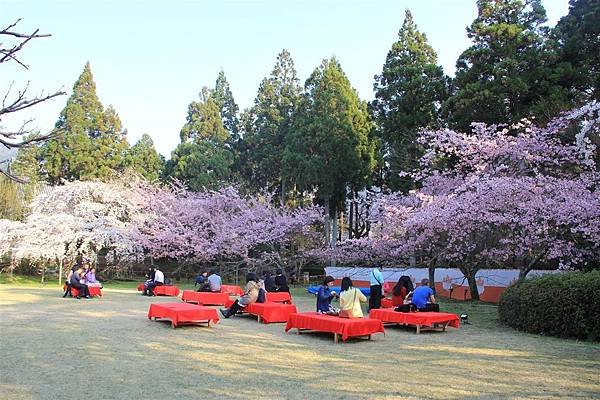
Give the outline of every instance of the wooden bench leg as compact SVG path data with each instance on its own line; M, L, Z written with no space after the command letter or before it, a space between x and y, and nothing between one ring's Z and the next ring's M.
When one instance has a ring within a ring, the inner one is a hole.
M300 335L301 333L301 329L299 328L297 328L297 334Z
M421 326L422 325L416 325L416 334L420 334Z
M368 336L368 340L370 341L372 336L370 333Z
M334 343L337 344L339 340L338 336L340 336L336 333L334 333Z
M258 322L260 323L261 321L261 316L259 315L257 315Z
M171 324L172 328L173 329L177 328L176 327L175 323L172 322Z

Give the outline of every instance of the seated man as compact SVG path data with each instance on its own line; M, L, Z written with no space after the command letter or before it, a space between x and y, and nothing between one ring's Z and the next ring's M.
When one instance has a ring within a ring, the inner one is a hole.
M216 270L211 270L211 275L207 278L210 289L210 292L220 292L221 290L222 281Z
M87 285L81 283L83 268L79 267L72 273L70 280L71 288L77 289L78 293L77 299L80 299L81 297L90 298L89 291Z
M157 268L155 269L154 270L154 280L146 285L142 295L154 296L154 288L157 286L163 286L164 284L164 273Z
M415 289L412 293L412 302L416 307L418 311L432 311L439 312L439 305L435 303L435 299L433 291L428 285L430 281L426 278L421 280L421 285Z
M195 286L199 284L199 288L196 290L199 292L206 292L210 291L210 286L207 279L208 277L208 272L204 270L201 274L196 277Z

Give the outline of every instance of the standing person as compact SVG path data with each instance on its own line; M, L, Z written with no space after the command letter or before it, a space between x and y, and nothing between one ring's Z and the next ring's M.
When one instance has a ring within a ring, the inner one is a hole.
M289 292L289 289L286 276L283 273L282 269L278 268L276 271L275 282L275 291L278 292Z
M267 292L274 292L275 290L275 283L272 276L270 271L265 271L264 274L264 287Z
M247 283L245 289L245 294L240 297L233 303L229 309L220 309L220 313L222 314L224 318L228 318L234 315L241 309L245 307L249 304L254 303L258 300L258 298L260 287L259 279L255 273L249 272L246 276Z
M382 291L383 283L382 266L374 266L371 272L370 277L370 288L369 309L379 309L381 306Z
M339 316L347 318L362 318L363 316L361 302L367 302L366 296L357 288L353 287L353 283L349 277L344 277L341 282L340 303L340 307Z
M331 301L337 296L336 292L331 290L331 288L334 284L334 278L330 276L326 276L322 284L319 288L317 295L317 300L316 307L318 313L333 314L337 314L339 310L335 309L336 308L331 305Z
M439 312L439 306L436 302L433 290L428 286L430 281L426 278L423 278L420 286L415 289L412 294L412 302L416 307L418 311L426 312L429 311Z
M219 292L221 291L222 281L221 277L218 274L216 270L212 270L210 275L207 279L210 289L211 292Z
M78 293L77 299L80 299L81 297L90 298L89 291L87 285L81 283L83 269L79 266L76 271L72 274L70 279L71 287L77 289Z
M154 296L154 288L157 286L163 286L164 284L164 275L162 271L155 267L154 272L154 280L147 285L144 290L143 295Z

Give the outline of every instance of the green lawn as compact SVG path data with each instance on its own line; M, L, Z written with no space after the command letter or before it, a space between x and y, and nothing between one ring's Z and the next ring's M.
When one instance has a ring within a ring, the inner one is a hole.
M444 311L467 312L472 324L443 333L427 332L416 336L414 328L387 327L385 336L377 334L372 341L354 340L334 345L332 335L284 333L283 324L262 325L249 316L233 317L211 328L190 326L172 329L168 323L149 321L146 316L149 303L180 301L174 298L147 298L135 292L136 282L106 284L103 298L89 300L61 299L61 290L55 285L19 281L0 285L0 399L58 399L77 388L87 397L114 399L186 399L199 398L268 399L291 398L371 399L424 398L441 399L492 398L600 398L600 344L522 334L496 324L496 306L444 301L441 306ZM313 311L316 298L305 294L304 288L293 288L293 298L300 311Z

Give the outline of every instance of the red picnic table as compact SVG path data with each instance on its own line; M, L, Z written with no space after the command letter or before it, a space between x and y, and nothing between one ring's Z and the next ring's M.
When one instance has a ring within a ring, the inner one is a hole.
M221 285L221 292L230 295L238 296L242 296L244 294L244 290L239 286L235 285Z
M153 290L154 295L157 296L178 296L178 295L180 291L178 287L174 286L169 286L163 285L161 286L156 286Z
M184 290L182 296L182 301L186 302L202 304L203 305L226 305L230 300L228 293L212 292L199 292L188 290Z
M216 324L219 320L219 318L216 310L208 307L185 303L154 303L150 305L148 313L148 319L167 319L171 321L172 328L176 328L177 325L190 324L196 324L207 323L207 326L210 326L211 321Z
M137 287L137 291L143 291L144 289L144 283L140 283Z
M92 287L88 286L88 290L89 292L91 297L101 297L103 296L100 287ZM79 295L79 291L75 288L71 287L71 293L73 297L77 297ZM66 290L66 286L65 286L63 290Z
M293 328L297 329L299 334L305 330L334 333L334 342L338 344L338 336L341 335L344 342L350 337L367 337L370 341L372 333L385 333L384 326L380 320L364 318L344 318L322 314L314 312L308 312L306 313L290 314L285 330L286 332Z
M286 304L271 302L266 302L264 303L252 303L245 307L242 312L257 316L258 318L258 322L269 323L276 323L287 322L290 315L298 313L295 305L291 304Z
M406 313L402 312L397 312L392 309L372 309L369 314L369 318L387 323L410 325L416 326L416 333L419 334L423 329L432 330L440 330L445 331L447 326L451 326L457 328L460 326L460 319L456 314L437 312L410 312Z
M291 296L289 292L267 292L265 298L266 296L266 302L273 302L291 304Z

